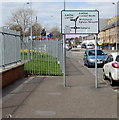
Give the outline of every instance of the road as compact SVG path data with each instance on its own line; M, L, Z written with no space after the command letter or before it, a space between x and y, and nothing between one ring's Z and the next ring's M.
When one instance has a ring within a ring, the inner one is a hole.
M86 68L91 74L95 76L95 68L89 68L86 66L84 66L83 62L83 58L85 49L78 51L68 51L67 53L67 57L71 58L69 57L71 57L78 60L78 62L84 67L82 68ZM116 92L117 94L117 103L119 103L119 83L118 83L114 86L113 87L111 86L109 81L108 80L104 80L103 77L103 68L97 68L98 74L98 78L97 76L99 85L100 88L100 83L104 84L112 89L112 91ZM119 119L119 109L117 109L117 115ZM111 52L109 51L105 51L105 53L109 54ZM119 104L117 104L117 108L119 108Z
M77 50L71 51L67 51L66 56L68 57L66 58L71 58L75 59L84 67L94 76L95 76L95 68L94 67L90 68L88 68L88 67L84 65L83 61L83 57L84 55L85 49L80 49L82 50L79 50L75 51ZM97 70L97 77L98 83L105 83L113 89L111 90L117 91L115 92L119 92L119 83L118 83L114 86L112 86L114 87L110 86L110 83L107 79L106 82L103 78L103 68L102 67L98 67ZM109 51L106 51L107 54L109 54Z
M67 53L67 57L75 59L79 60L78 61L83 67L86 67L86 69L88 69L92 74L93 75L95 76L95 68L91 67L93 68L87 68L89 67L84 66L83 61L84 52L85 50L84 49L80 51L68 51ZM102 68L98 68L98 80L101 81L103 80L103 73Z

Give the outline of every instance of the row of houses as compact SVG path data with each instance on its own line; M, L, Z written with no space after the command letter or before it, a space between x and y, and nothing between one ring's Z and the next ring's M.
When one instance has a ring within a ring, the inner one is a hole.
M116 40L119 45L119 16L115 16L115 17L108 19L100 19L99 22L99 34L97 35L98 41L101 41L103 45L110 47L112 47L110 46L114 47L116 43ZM83 42L90 41L90 40L94 40L94 34L90 34L87 36L83 37Z
M102 40L103 43L108 44L115 44L117 39L117 43L119 43L119 16L116 16L116 17L109 19L108 18L107 25L103 27L103 30L102 28L98 35L98 37L101 41Z

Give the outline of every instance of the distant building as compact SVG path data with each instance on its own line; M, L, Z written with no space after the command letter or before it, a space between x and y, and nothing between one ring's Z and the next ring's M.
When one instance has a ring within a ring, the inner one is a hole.
M108 25L108 19L107 19L101 18L103 19L99 19L99 31L101 31L104 27Z
M90 34L84 38L86 39L84 40L90 40L94 39L94 34Z
M108 23L100 32L99 31L98 38L103 41L103 43L108 44L112 44L116 43L116 38L119 44L119 16L117 16L109 19L108 18Z

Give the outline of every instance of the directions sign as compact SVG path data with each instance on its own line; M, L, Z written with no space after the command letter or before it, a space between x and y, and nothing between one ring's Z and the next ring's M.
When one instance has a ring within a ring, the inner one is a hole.
M97 34L99 29L99 11L95 10L65 10L61 11L61 30L62 34Z

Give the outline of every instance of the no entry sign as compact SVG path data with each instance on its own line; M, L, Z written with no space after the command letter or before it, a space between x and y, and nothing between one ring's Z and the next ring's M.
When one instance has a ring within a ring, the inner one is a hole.
M62 10L61 13L61 30L62 34L97 34L99 30L99 11L95 10Z

